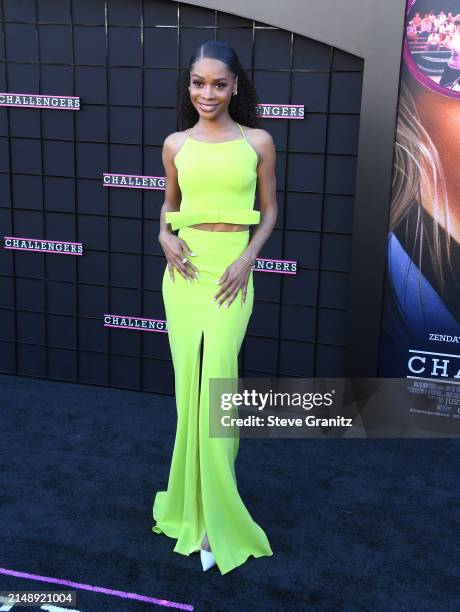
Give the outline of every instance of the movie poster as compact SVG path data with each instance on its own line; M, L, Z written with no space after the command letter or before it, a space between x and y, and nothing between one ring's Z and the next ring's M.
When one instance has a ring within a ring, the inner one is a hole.
M428 415L430 419L460 419L460 0L408 0L407 4L395 148L387 250L387 260L380 351L379 377L407 379L407 401L399 408Z

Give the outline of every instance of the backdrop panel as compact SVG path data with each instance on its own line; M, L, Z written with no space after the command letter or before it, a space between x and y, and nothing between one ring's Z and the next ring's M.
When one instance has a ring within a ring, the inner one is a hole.
M289 273L254 272L256 304L240 357L242 376L341 376L344 372L345 315L348 307L354 194L361 99L363 60L336 48L271 25L210 9L169 1L40 0L20 3L2 0L0 91L20 94L61 96L80 108L39 108L12 105L0 108L0 210L3 236L70 243L82 251L79 256L6 248L6 240L0 256L1 308L1 372L28 376L171 393L174 384L167 333L151 333L139 326L109 327L104 314L161 322L165 318L160 288L165 259L157 240L159 211L163 201L161 147L166 135L176 130L176 82L194 47L209 37L228 41L236 47L245 69L254 82L262 105L300 105L305 110L304 118L268 117L261 123L273 136L277 151L277 189L279 216L276 228L258 257L279 262L295 262ZM102 175L156 177L156 188L107 188ZM160 325L151 331L164 332Z

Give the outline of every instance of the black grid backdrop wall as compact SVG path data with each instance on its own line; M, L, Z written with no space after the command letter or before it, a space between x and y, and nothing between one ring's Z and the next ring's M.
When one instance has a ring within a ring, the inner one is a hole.
M261 126L272 134L277 148L277 196L279 211L277 226L259 256L299 261L297 276L254 272L255 305L240 357L240 376L343 376L344 315L346 310L363 61L338 49L265 24L168 0L1 0L0 90L11 92L81 96L81 111L62 111L16 108L0 108L0 208L2 235L82 242L86 253L80 257L2 250L0 258L1 290L0 371L43 378L169 393L173 392L173 374L167 334L106 328L103 324L103 313L165 319L160 284L166 261L157 240L159 212L165 192L102 187L102 172L163 176L161 149L165 136L176 129L176 81L196 45L209 38L223 39L234 45L263 103L305 104L305 120L265 119Z

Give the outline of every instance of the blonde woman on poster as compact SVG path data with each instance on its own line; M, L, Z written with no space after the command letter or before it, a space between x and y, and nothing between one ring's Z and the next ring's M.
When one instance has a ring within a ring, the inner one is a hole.
M460 157L460 92L442 86L442 80L426 71L418 53L411 53L406 40L402 73L396 138L388 247L386 296L383 319L382 351L384 356L381 375L399 376L407 371L407 349L415 347L432 351L445 349L446 343L432 338L460 338L460 195L458 176ZM460 20L460 15L456 15L454 22Z

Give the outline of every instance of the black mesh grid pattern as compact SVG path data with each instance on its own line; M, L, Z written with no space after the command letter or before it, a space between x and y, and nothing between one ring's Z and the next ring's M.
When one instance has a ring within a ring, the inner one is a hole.
M157 239L159 214L165 192L102 187L102 172L162 176L161 149L165 135L177 130L175 93L178 75L197 44L212 37L233 43L263 103L305 104L305 120L265 119L261 125L273 135L277 151L277 195L279 214L276 228L258 256L299 261L297 276L254 272L255 306L240 356L241 376L341 376L343 372L344 317L348 304L349 268L363 61L338 49L262 23L215 11L167 0L1 0L0 91L81 96L82 109L77 112L0 107L0 210L2 235L84 242L85 254L79 257L2 250L0 261L0 372L166 393L173 392L173 376L167 334L104 328L103 313L165 319L161 290L165 259Z

